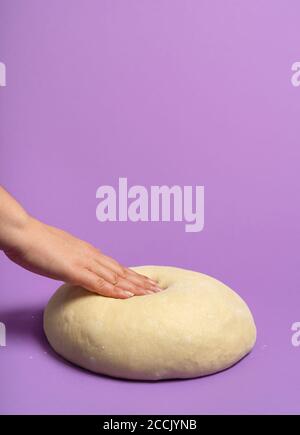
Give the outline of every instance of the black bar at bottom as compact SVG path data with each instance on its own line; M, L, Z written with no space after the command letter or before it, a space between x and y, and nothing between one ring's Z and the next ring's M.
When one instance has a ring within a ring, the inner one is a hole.
M228 428L232 430L236 425L231 418L246 418L247 422L247 428L251 429L250 418L254 416L214 415L142 415L73 415L68 416L62 415L47 415L43 416L25 415L9 415L5 416L0 416L0 429L4 428L9 431L3 433L10 433L16 430L21 434L29 432L30 434L46 432L52 434L61 433L63 429L69 434L81 433L85 435L117 433L151 433L155 432L164 433L174 433L178 432L189 433L211 433L213 429L219 429L221 423L222 431ZM253 420L253 428L257 429L256 419ZM256 417L265 417L263 416L255 416Z

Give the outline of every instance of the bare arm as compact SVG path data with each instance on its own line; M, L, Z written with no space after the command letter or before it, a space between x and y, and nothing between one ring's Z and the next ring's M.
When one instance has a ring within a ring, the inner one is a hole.
M107 256L90 244L77 238L66 232L54 227L45 224L30 216L24 209L5 189L0 186L0 248L12 261L30 271L44 276L82 286L93 292L116 298L126 298L136 295L142 295L160 291L155 282L121 265L115 260Z

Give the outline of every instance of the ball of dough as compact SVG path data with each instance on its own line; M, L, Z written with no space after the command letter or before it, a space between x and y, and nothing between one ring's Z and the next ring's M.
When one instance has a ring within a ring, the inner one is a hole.
M133 269L157 281L164 291L152 295L136 296L125 300L103 297L89 292L80 287L65 284L61 286L49 301L44 314L44 329L47 337L54 350L68 360L91 371L120 378L147 380L155 380L175 378L192 378L210 374L230 367L248 353L254 345L256 338L256 330L253 318L249 309L243 300L227 286L212 277L197 272L171 267L155 266L133 267Z

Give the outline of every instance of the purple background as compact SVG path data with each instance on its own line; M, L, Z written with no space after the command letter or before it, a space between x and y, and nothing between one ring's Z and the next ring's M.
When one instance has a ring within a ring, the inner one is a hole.
M1 182L34 215L100 247L126 265L159 264L195 269L214 276L238 291L251 307L257 323L258 339L254 351L234 368L219 374L194 380L151 383L122 381L94 375L64 362L51 351L42 333L42 310L59 283L32 274L16 266L1 255L0 321L7 325L7 347L0 347L0 413L283 413L300 411L299 349L291 345L291 323L300 320L299 222L300 218L299 191L300 89L291 85L291 64L300 60L299 1L251 0L193 0L39 1L0 0L0 60L7 65L7 86L0 89ZM205 231L198 233L184 233L184 223L98 223L95 215L97 186L104 184L116 186L120 176L128 177L128 185L205 185Z

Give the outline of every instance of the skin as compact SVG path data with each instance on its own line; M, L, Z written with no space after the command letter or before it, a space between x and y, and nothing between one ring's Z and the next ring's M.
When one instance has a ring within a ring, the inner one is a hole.
M34 273L58 280L81 286L92 292L105 296L125 299L137 295L150 294L161 291L156 282L125 267L90 244L75 237L64 231L41 222L28 214L24 209L5 189L0 186L0 248L9 259L26 269Z

